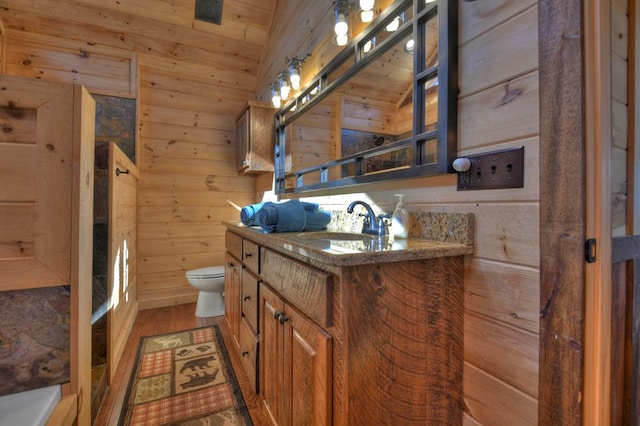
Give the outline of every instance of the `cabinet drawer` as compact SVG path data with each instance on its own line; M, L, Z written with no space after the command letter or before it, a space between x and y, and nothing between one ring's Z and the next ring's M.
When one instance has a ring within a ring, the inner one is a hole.
M243 270L242 283L242 312L247 321L254 331L258 331L258 279L245 269Z
M242 260L246 267L250 269L253 272L257 274L259 273L259 258L260 254L258 245L246 239L243 240L243 245Z
M258 355L258 338L246 321L243 317L240 329L240 352L242 365L248 377L254 391L257 393L258 389L257 377Z
M261 275L265 281L283 297L319 325L325 328L332 325L332 276L329 274L263 247L261 251Z
M226 250L237 259L243 259L242 254L242 237L229 231L225 231L225 242Z

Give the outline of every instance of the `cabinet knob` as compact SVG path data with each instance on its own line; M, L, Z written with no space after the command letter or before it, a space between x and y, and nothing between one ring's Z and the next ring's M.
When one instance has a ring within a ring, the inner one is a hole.
M245 257L247 258L252 257L252 253L248 252L249 253L245 253Z
M231 262L229 262L228 265L229 268L234 268L235 266L235 264Z
M279 318L280 325L281 324L283 324L289 320L289 318L284 315L281 315Z
M282 313L278 311L275 311L274 315L274 319L279 320L282 315Z
M243 352L242 350L241 356L244 357L248 356L249 354L249 352L245 350Z
M250 295L245 295L243 299L245 301L249 301L251 299Z

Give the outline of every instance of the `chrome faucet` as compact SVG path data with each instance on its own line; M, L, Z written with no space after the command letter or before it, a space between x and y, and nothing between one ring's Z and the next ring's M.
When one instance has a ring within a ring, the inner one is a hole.
M391 217L387 214L379 214L377 218L370 205L363 201L356 200L348 205L347 209L347 213L351 214L354 210L354 207L359 204L363 206L367 210L367 214L359 214L364 217L362 233L382 236L387 235L387 227L384 219Z

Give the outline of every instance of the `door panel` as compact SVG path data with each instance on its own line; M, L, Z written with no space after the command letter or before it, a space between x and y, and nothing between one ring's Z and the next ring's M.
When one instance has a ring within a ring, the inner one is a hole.
M112 143L109 152L109 204L108 297L107 325L108 339L107 343L109 379L111 381L123 352L138 309L136 293L136 216L138 169L118 147Z

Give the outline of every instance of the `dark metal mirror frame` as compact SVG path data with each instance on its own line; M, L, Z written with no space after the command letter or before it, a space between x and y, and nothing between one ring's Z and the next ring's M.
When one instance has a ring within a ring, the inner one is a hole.
M380 16L339 53L298 95L276 113L275 122L276 139L275 146L275 194L298 193L376 182L410 178L454 172L451 165L457 154L458 35L458 1L441 0L427 4L422 0L396 0ZM413 97L413 131L411 137L392 144L375 148L323 164L287 173L285 169L286 163L286 145L285 128L378 57L382 55L412 32L415 39ZM365 159L407 148L413 149L413 164L408 167L367 174L363 173ZM438 119L436 129L423 132L425 117L425 82L438 76ZM404 23L394 34L365 55L363 49L366 42L379 32L396 16L412 4L413 18ZM438 64L426 69L425 51L427 24L436 14L438 21ZM332 180L328 179L328 168L355 163L356 175ZM437 138L437 162L427 164L425 156L425 143ZM349 60L355 61L350 68L330 82L328 77ZM319 172L320 183L304 184L305 175ZM286 180L295 179L295 187L286 188ZM317 94L310 96L313 90L318 90Z

